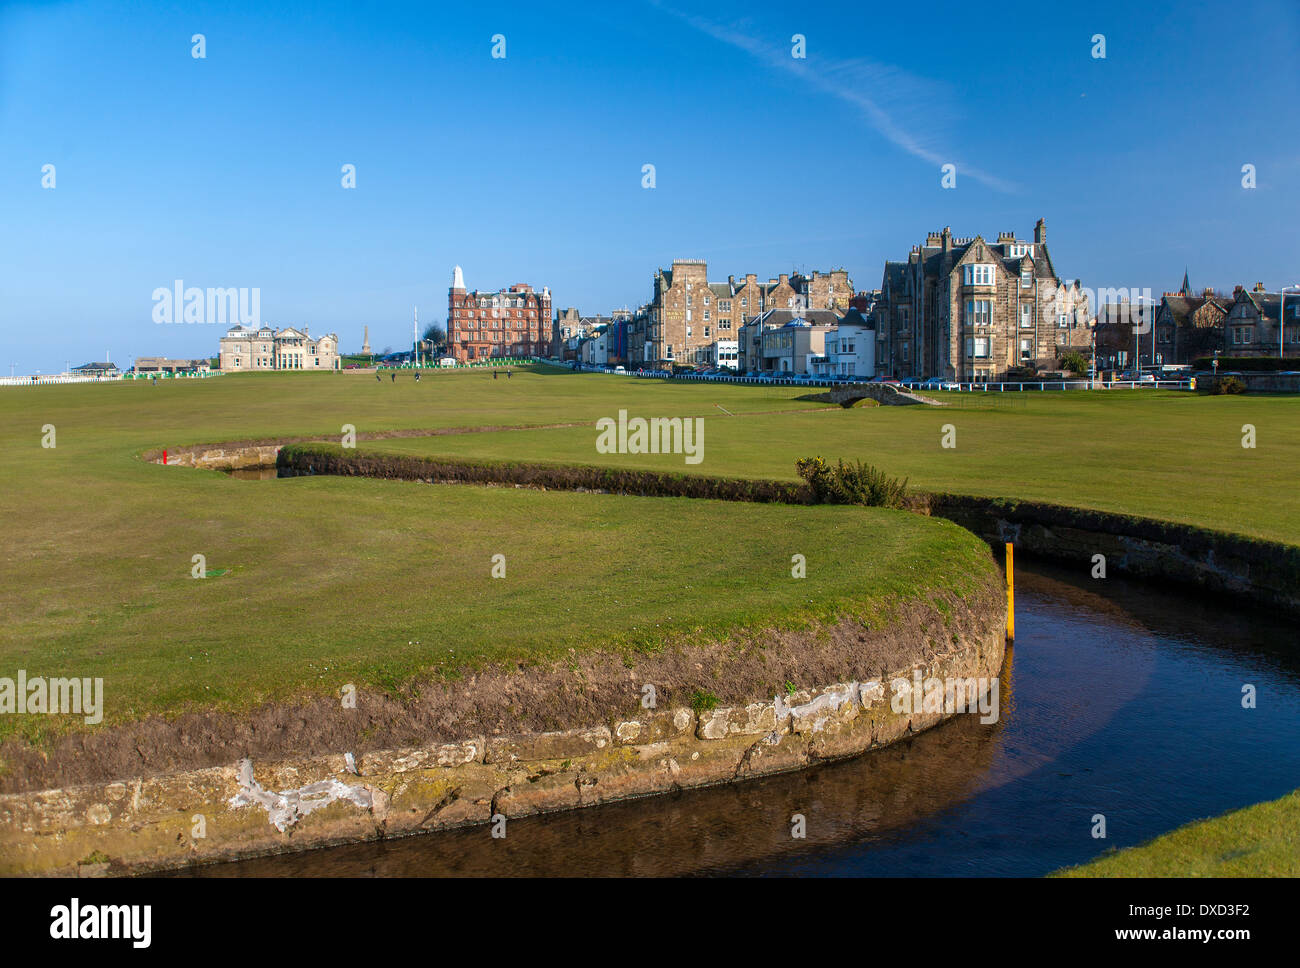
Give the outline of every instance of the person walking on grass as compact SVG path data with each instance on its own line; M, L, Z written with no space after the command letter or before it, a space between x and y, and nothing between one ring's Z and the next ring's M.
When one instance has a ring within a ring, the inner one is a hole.
M391 382L395 383L396 377L396 373L395 371L390 374Z
M420 372L417 369L414 376L416 383L420 382L421 376Z
M382 384L382 376L377 370L376 373L376 378L377 382L381 382Z

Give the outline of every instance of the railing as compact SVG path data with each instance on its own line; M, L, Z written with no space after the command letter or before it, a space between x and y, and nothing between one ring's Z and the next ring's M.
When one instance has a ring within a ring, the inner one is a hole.
M943 386L924 385L920 383L887 382L905 391L936 392L1010 392L1103 389L1154 389L1195 390L1195 382L1191 379L1149 381L1133 380L1098 380L1076 379L1072 380L1001 382L967 382L945 381ZM711 382L792 386L841 387L883 383L887 381L817 377L797 378L765 375L757 376L738 376L695 374L674 374L663 371L629 371L628 373L639 377ZM587 372L613 372L607 368L583 365L578 368Z
M0 377L0 386L18 387L63 384L115 382L156 378L163 379L203 379L222 375L222 371L214 370L203 372L188 372L174 373L165 371L136 373L131 371L98 375L62 374L47 374L5 377Z
M93 375L49 374L6 377L0 378L0 386L31 386L61 384L111 382L120 380L124 377L120 372L115 374Z
M1098 389L1156 389L1195 390L1195 381L1191 379L1146 381L1138 380L1090 380L1086 379L1047 381L993 382L954 383L946 388L963 392L1006 392L1079 390ZM915 387L915 389L936 389L932 388Z
M223 375L227 371L217 370L209 370L205 371L143 371L139 372L129 371L122 374L122 379L131 380L137 380L157 378L162 379L204 379Z
M0 377L0 386L19 387L63 384L117 382L125 380L135 380L156 378L169 379L209 378L222 375L222 371L172 373L168 372L148 372L136 373L128 371L111 374L93 375L67 374L47 374L5 377Z
M940 392L1036 392L1095 389L1150 389L1195 390L1195 379L1159 380L1108 380L1080 378L1076 379L1005 382L967 382L945 381L943 386L926 386L921 382L888 381L903 391ZM694 382L716 382L759 385L838 387L866 385L885 381L810 376L801 378L767 375L751 376L715 375L695 373L674 373L660 370L634 370L625 368L624 374L641 378L670 379ZM615 367L610 367L533 357L533 362L584 372L615 374Z

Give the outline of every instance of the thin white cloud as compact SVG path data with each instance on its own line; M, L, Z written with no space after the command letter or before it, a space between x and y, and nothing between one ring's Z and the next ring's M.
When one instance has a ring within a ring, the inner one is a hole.
M743 51L769 67L793 75L813 87L852 106L864 120L888 141L909 154L938 168L949 163L956 165L958 178L970 177L998 191L1015 194L1018 186L943 153L935 147L936 138L918 130L935 119L935 84L890 66L863 59L837 60L818 55L814 61L793 58L788 47L770 45L735 28L727 27L696 15L681 12L656 0L648 0L652 5L716 40ZM896 115L913 115L906 127L897 120ZM892 111L881 105L886 97L894 104Z

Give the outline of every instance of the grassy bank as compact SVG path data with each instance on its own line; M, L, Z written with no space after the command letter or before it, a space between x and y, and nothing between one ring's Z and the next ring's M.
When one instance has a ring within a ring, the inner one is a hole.
M703 462L687 467L680 456L597 453L595 428L571 428L363 443L362 448L390 453L607 464L627 468L674 470L711 475L795 479L795 459L813 454L867 460L923 489L985 496L1018 498L1138 515L1300 544L1300 502L1282 498L1293 486L1294 468L1300 465L1300 399L1285 397L1209 397L1177 392L1140 390L1038 394L936 395L962 405L954 408L880 407L765 414L736 412L731 417L715 409L705 416ZM629 415L658 416L652 401L634 400L612 390L603 416L615 416L617 407L627 407ZM1242 448L1243 426L1255 427L1255 448ZM955 429L955 448L940 446L947 424ZM704 399L731 388L705 387ZM699 383L678 388L699 393Z
M1300 876L1300 790L1277 800L1255 805L1214 818L1189 824L1142 845L1107 854L1087 864L1063 869L1052 876L1068 877L1269 876Z
M802 627L846 613L870 617L900 601L960 591L988 578L994 566L986 547L956 526L900 513L841 507L800 508L316 477L261 482L237 480L209 471L144 463L134 455L149 448L237 438L336 433L343 422L365 429L593 420L609 410L609 378L517 373L509 380L458 373L381 384L348 374L223 377L211 380L10 390L0 393L0 439L5 449L0 500L7 532L0 564L0 675L103 677L108 723L197 708L244 709L304 695L333 693L345 681L392 691L412 677L454 675L467 666L551 660L593 645L629 650L653 649L676 637L718 636L740 626ZM712 398L651 382L627 382L640 407L687 414L707 409ZM54 717L2 716L0 736L40 735L76 725ZM729 410L801 406L781 394L736 388ZM791 556L807 556L807 579L791 579ZM195 554L203 554L213 578L190 577ZM505 555L506 578L489 577L496 554ZM45 424L55 426L57 447L40 446Z

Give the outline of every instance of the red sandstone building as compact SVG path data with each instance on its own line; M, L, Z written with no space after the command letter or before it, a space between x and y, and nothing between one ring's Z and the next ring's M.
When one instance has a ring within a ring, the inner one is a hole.
M465 290L461 266L455 266L449 296L447 326L448 353L462 363L495 357L550 356L552 347L551 294L546 286L539 294L526 284L518 284L493 292Z

